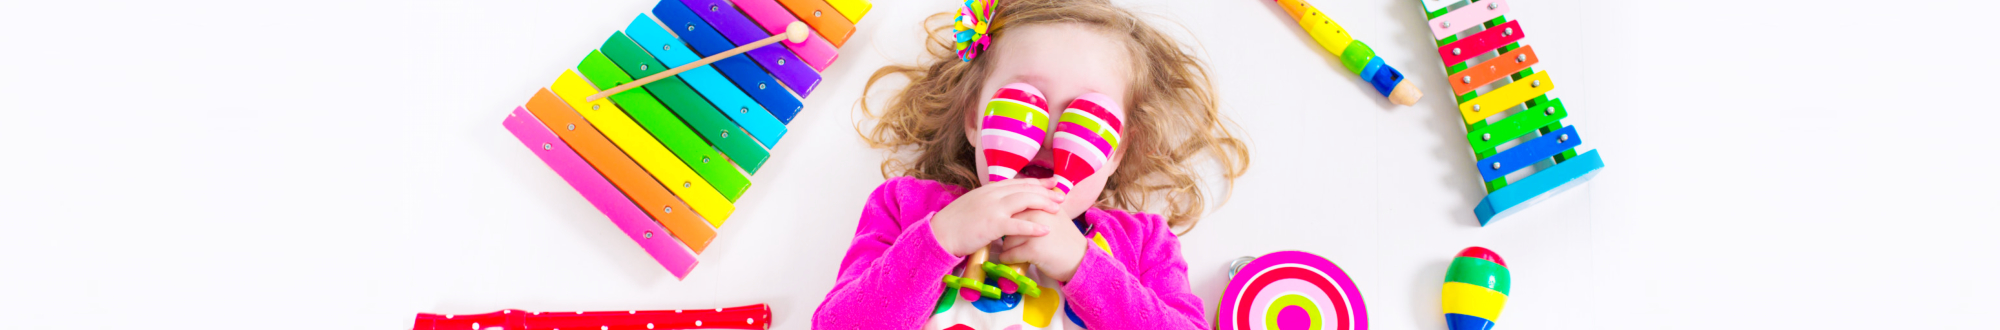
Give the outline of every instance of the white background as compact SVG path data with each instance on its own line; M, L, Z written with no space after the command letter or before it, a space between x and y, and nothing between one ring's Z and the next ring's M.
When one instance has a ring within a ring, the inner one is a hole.
M873 68L915 58L922 16L951 8L956 1L878 1L821 85L689 279L676 281L499 126L503 116L654 2L653 1L0 1L0 328L404 329L418 312L479 313L508 308L550 311L700 308L769 303L779 328L802 329L830 286L866 194L879 182L880 152L866 148L856 134L853 106ZM1318 48L1269 0L1123 1L1200 46L1214 73L1227 111L1254 145L1252 168L1230 199L1183 239L1195 291L1213 306L1231 258L1297 248L1329 257L1358 281L1377 329L1442 329L1437 292L1451 254L1471 244L1494 248L1512 265L1516 285L1500 329L1871 328L1967 328L1989 325L1997 307L1995 156L1992 53L1990 20L1957 13L1981 7L1970 1L1510 1L1524 27L1586 140L1609 164L1593 182L1486 228L1477 226L1469 210L1482 194L1416 0L1316 1L1318 6L1431 93L1416 107L1390 106Z

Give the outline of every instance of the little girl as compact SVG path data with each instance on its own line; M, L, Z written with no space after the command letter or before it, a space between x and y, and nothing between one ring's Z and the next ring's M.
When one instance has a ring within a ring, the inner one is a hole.
M884 175L898 174L871 193L834 287L814 316L814 329L937 329L960 330L1071 329L1208 329L1201 301L1191 292L1175 231L1192 229L1205 205L1195 167L1213 161L1229 185L1247 168L1247 150L1224 126L1204 66L1182 45L1127 11L1104 0L1000 0L996 6L977 0L966 3L975 8L933 16L928 60L920 66L887 66L870 77L869 89L882 78L896 73L912 80L874 117L880 121L865 137L873 147L890 149L907 158L884 161ZM1094 174L1078 179L1067 194L1055 189L1053 137L1010 179L988 183L987 158L980 150L980 111L1003 85L1031 85L1047 101L1051 128L1065 105L1088 93L1110 96L1104 109L1122 120L1122 132L1109 159ZM941 280L959 270L969 255L991 245L995 262L1031 265L1026 273L1041 289L1035 298L1011 291L999 298L964 299ZM979 24L951 23L963 16Z

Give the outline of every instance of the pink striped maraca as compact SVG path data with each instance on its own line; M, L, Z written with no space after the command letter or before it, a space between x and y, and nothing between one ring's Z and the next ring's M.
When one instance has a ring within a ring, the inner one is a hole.
M1047 101L1040 91L1034 87L1023 83L1014 83L1002 86L988 103L982 119L979 147L987 163L989 182L1011 179L1040 151L1046 135L1049 116Z
M1054 148L1054 172L1058 187L1064 193L1070 192L1075 185L1103 167L1118 146L1122 128L1122 111L1113 97L1097 93L1087 93L1071 102L1061 116L1056 130Z

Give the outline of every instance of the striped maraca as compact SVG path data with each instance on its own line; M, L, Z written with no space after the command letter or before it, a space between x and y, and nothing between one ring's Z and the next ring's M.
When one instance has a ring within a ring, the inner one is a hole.
M1511 284L1511 275L1506 263L1494 251L1475 246L1461 251L1449 266L1441 297L1448 330L1489 330L1494 326L1510 292Z
M1101 169L1118 147L1122 128L1122 112L1117 102L1110 96L1097 93L1087 93L1071 102L1057 124L1054 147L1054 172L1058 187L1062 192L1067 193L1078 183Z
M981 120L979 148L987 163L989 183L1011 179L1039 153L1046 135L1049 118L1046 99L1036 87L1022 83L1011 83L1000 88L989 102ZM972 302L982 297L998 299L1001 294L1018 292L1030 296L1039 296L1039 288L1033 281L1025 277L1024 265L999 265L988 262L989 248L983 248L970 255L962 278L946 274L944 282L951 287L959 289L962 297ZM1002 278L999 287L983 284L987 273L996 270Z
M1047 101L1040 91L1031 85L1020 83L1004 85L988 103L982 119L980 134L980 149L987 163L989 182L1011 179L1040 151L1046 135L1049 118Z

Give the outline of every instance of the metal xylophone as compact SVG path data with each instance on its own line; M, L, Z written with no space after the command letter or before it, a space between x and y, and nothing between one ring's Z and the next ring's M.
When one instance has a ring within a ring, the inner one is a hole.
M1575 126L1566 126L1561 122L1568 114L1561 101L1548 95L1555 85L1548 72L1532 69L1539 62L1532 48L1521 43L1526 34L1520 23L1504 17L1510 8L1505 0L1418 0L1422 3L1441 58L1467 131L1466 139L1477 159L1476 165L1489 194L1473 209L1481 225L1521 210L1543 199L1589 180L1604 166L1595 150L1577 153L1582 140ZM1511 181L1507 176L1531 167L1539 168L1525 176Z
M872 4L862 0L663 0L648 13L641 13L622 31L613 32L598 49L591 50L573 70L566 70L547 88L539 90L506 118L503 125L592 204L676 277L684 278L697 263L696 256L714 239L716 230L735 211L734 204L752 184L748 178L762 167L803 106L800 99L809 96L821 80L819 72L830 65ZM803 21L811 30L802 41L785 40L722 59L705 66L689 64L785 33L789 25ZM592 95L685 64L693 69L601 99Z

